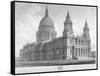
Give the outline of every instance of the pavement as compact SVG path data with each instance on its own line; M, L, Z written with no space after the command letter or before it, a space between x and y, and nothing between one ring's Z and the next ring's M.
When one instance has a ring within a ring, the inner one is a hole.
M87 58L80 58L77 60L71 60L73 59L67 60L63 60L49 61L26 61L16 62L15 65L17 67L25 67L38 66L47 66L60 65L71 65L84 64L95 64L95 59Z

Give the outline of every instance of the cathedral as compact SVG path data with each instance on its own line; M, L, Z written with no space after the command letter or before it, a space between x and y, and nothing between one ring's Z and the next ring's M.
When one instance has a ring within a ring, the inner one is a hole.
M64 28L62 34L62 36L57 38L57 36L56 38L57 32L55 30L54 23L50 17L49 18L49 13L47 7L45 11L45 16L41 19L38 29L38 31L36 33L36 43L34 43L28 44L23 47L24 48L20 50L20 59L23 60L41 61L49 61L58 60L62 60L77 59L85 57L89 57L90 52L91 48L91 40L89 34L89 29L87 21L85 21L83 30L83 34L79 36L75 36L73 33L73 23L70 17L69 11L67 14L64 24Z

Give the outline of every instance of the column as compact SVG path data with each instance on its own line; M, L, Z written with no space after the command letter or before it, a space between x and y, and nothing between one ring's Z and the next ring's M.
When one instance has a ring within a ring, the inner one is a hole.
M84 55L86 58L86 47L84 51Z
M79 48L79 55L81 58L81 48Z
M81 56L83 56L83 49L81 47Z
M80 56L80 48L78 48L79 52L78 50L78 56ZM79 43L80 45L80 42Z
M83 58L84 56L84 51L85 51L83 47Z
M76 56L76 48L74 48L74 56Z
M77 47L76 49L76 57L77 55Z
M82 56L82 47L81 49L81 58Z
M79 56L79 49L77 47L77 56Z
M79 56L79 48L77 48L77 56Z

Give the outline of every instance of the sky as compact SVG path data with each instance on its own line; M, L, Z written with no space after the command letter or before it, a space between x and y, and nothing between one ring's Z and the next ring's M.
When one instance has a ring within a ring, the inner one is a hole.
M19 55L20 49L22 49L25 44L29 43L36 42L36 32L38 29L39 24L42 18L44 17L45 13L46 6L48 7L49 17L53 20L55 29L57 33L57 37L63 36L62 35L62 34L64 27L64 22L66 18L67 12L69 11L70 16L73 23L73 28L74 34L75 36L80 35L83 33L83 29L86 19L87 21L90 32L91 43L92 51L95 51L96 49L96 8L94 7L75 6L67 5L57 5L45 4L29 3L22 3L16 2L15 5L15 54L17 58Z

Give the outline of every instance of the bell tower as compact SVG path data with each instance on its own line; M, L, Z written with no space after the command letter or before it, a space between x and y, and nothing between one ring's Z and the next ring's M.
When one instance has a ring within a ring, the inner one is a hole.
M64 44L64 51L66 51L67 59L73 58L72 57L72 53L73 39L73 35L72 22L70 18L69 11L68 11L65 22L64 23L64 29L63 34L64 42L63 40Z
M83 37L88 38L90 38L89 33L89 29L88 24L86 19L85 24L85 25L83 29Z
M88 57L89 56L91 49L91 41L90 37L88 24L86 19L85 24L85 25L83 29L83 37L85 40L85 46L86 44L88 51L87 49L88 53Z
M68 11L65 22L64 23L64 27L63 36L66 37L72 37L73 35L72 22L70 18L69 11Z

